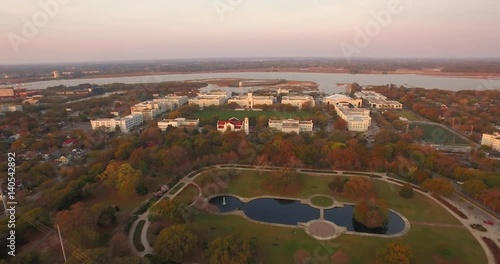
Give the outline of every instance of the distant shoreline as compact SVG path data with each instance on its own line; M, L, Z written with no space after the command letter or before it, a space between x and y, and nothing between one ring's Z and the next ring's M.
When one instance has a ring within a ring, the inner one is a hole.
M233 70L201 71L193 72L137 72L127 73L105 74L90 75L77 79L98 78L134 77L162 75L185 74L222 73L254 72L285 72L308 73L326 73L349 74L354 74L347 69L319 68L281 68L277 69L259 68L253 68L255 69ZM381 71L362 71L355 73L356 74L398 74L402 75L406 74L410 74L428 76L452 77L459 78L481 79L496 78L500 78L500 73L488 73L452 72L447 72L435 71L431 69L418 70L404 69L399 69L399 70L387 72Z

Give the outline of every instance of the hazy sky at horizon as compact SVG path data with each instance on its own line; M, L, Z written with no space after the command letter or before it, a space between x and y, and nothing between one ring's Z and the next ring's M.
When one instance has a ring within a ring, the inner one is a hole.
M194 1L148 0L139 1L123 0L81 0L5 0L0 13L0 64L54 62L195 58L228 57L342 57L341 42L356 47L354 40L358 28L363 29L370 22L375 21L371 13L386 9L389 1L399 2L404 9L400 14L393 14L389 24L381 27L380 33L370 39L369 46L357 46L360 52L357 57L500 57L500 35L497 28L500 23L500 11L498 0L482 0L477 2L462 0L361 0L357 1L331 0L201 0ZM53 3L68 2L64 5L60 4L53 16L49 16L44 27L43 14L47 13L41 3ZM22 32L26 22L38 19L37 33L29 36ZM229 7L231 2L240 3L220 15L213 4L220 3Z

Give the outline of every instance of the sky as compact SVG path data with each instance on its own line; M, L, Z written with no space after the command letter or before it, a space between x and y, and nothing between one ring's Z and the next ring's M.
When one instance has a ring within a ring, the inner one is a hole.
M3 4L0 10L0 64L76 62L197 58L291 57L340 57L349 58L362 57L401 58L414 57L439 58L500 57L500 35L497 28L500 23L500 10L497 0L472 1L468 0L346 0L198 0L192 1L170 0L22 0L1 0Z

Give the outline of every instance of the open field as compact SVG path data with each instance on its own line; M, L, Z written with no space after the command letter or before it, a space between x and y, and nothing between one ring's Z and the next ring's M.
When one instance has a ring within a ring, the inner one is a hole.
M426 119L416 113L412 111L407 109L403 109L403 110L394 111L394 113L400 117L406 118L411 121L426 121Z
M194 117L201 119L206 119L216 117L220 119L228 119L232 117L235 117L241 120L245 118L245 117L254 118L264 115L268 117L291 118L307 117L311 115L311 113L307 111L301 112L289 112L267 111L246 111L224 110L204 110L202 111L198 111L194 113Z
M189 205L193 202L195 197L197 197L199 192L195 185L190 184L183 189L181 193L176 196L174 200L178 201L182 204Z
M410 246L417 258L417 263L487 263L486 257L480 245L466 229L455 227L461 223L446 210L429 198L417 192L413 198L408 200L400 197L398 193L400 187L374 179L377 196L385 200L389 208L393 209L404 215L411 222L425 223L422 225L412 225L409 233L399 238L385 238L348 235L342 235L334 240L325 244L307 236L302 229L278 227L269 225L256 224L234 215L221 216L202 213L193 217L193 227L206 239L211 240L218 236L237 233L255 244L259 253L259 260L268 263L292 263L294 253L300 249L307 250L313 257L315 249L319 250L321 256L326 254L330 255L339 248L343 250L351 257L352 263L373 263L376 251L384 245L394 241L399 241ZM220 191L244 197L253 197L261 195L270 195L287 196L293 198L306 198L311 195L316 194L331 195L340 201L349 202L356 202L355 198L341 196L331 193L327 188L332 176L312 176L304 174L300 175L302 187L298 192L287 195L278 194L261 187L269 172L258 173L257 171L241 170L237 175L231 178L227 189ZM444 227L430 226L434 224L449 224L451 227ZM318 259L318 263L331 263Z
M470 145L470 143L464 139L458 134L442 127L438 125L428 124L410 124L410 130L413 131L417 128L422 129L423 134L422 139L430 144L445 145Z

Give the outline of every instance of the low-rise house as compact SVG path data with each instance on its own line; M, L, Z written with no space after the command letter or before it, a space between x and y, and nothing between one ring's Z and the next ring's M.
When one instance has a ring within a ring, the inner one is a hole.
M78 144L78 140L73 138L69 139L68 139L62 143L63 148L64 147L69 147L67 148L75 146Z

